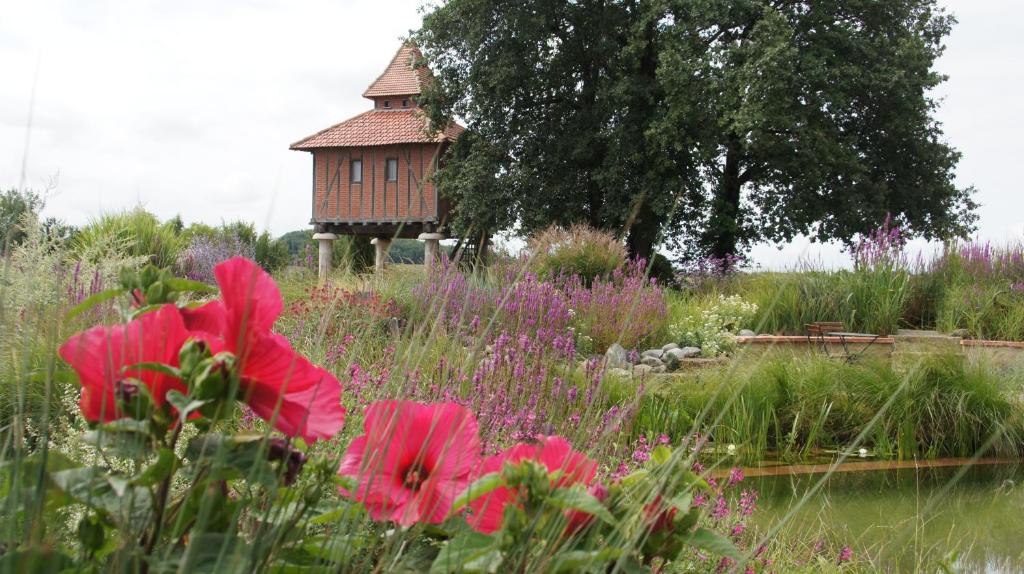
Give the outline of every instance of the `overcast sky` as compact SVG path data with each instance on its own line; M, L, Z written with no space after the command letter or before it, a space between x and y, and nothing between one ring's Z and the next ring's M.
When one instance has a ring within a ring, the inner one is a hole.
M246 219L277 234L307 226L310 213L311 160L308 154L287 150L290 143L371 107L360 94L386 65L406 33L419 25L418 0L201 1L0 0L0 189L23 185L38 189L57 183L45 213L80 225L103 211L141 205L165 219L179 212L186 222ZM1024 37L1017 28L1024 19L1024 3L1017 0L946 0L946 4L960 20L937 67L951 78L937 93L944 99L938 115L949 141L963 152L957 183L978 187L980 239L1005 241L1024 238L1024 192L1019 182L1019 166L1024 160L1024 122L1019 101L1024 90ZM795 242L784 247L758 246L753 260L767 267L783 267L803 256L832 263L844 260L837 247Z

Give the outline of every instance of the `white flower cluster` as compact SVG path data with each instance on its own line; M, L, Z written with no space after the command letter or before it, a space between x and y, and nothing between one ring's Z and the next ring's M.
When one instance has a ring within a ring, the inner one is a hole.
M670 333L682 346L693 346L701 348L701 356L714 357L730 353L736 348L736 333L750 322L758 311L758 306L754 303L746 301L738 295L728 296L719 295L714 303L702 309L699 315L689 316L670 326Z

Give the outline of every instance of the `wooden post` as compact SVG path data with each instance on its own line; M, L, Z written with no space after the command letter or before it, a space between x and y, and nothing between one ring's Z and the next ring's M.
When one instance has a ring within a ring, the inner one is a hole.
M331 268L332 250L333 241L337 239L337 235L330 233L315 233L312 238L318 241L318 276L320 281L325 281L329 274Z
M385 268L388 258L388 253L390 246L392 240L388 237L378 237L371 240L371 244L375 245L375 272L382 272Z
M444 235L440 233L421 233L417 238L424 241L424 268L428 273L436 262L439 254L439 244L440 240L444 239Z

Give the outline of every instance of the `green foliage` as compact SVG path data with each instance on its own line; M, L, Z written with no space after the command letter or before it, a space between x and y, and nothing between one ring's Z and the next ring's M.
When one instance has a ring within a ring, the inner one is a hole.
M286 266L290 262L290 257L287 244L279 240L272 239L267 231L263 231L256 240L254 248L255 256L254 260L264 269L269 272L274 272Z
M530 269L540 278L554 278L561 274L568 275L578 275L587 285L596 279L607 279L613 271L623 266L627 258L626 248L611 234L583 225L573 225L567 229L555 226L550 227L531 237L527 247L530 254Z
M757 332L798 335L803 335L807 324L820 321L841 321L849 330L887 335L895 332L902 324L910 291L910 273L906 270L891 268L823 271L809 269L798 272L777 272L746 274L731 278L728 283L720 286L723 291L737 293L744 298L757 304L758 312L748 325Z
M972 456L985 446L989 455L1015 457L1024 451L1024 421L1020 416L1022 405L1019 393L1024 383L1020 373L1007 373L984 361L971 362L958 355L937 355L903 364L865 359L853 365L820 357L804 356L775 358L700 375L700 384L669 385L642 403L639 430L670 429L662 432L685 432L694 422L718 444L734 443L745 460L761 460L771 451L786 459L799 460L821 450L848 452L864 446L874 456L910 459L919 457ZM863 444L852 444L861 431L868 433Z
M10 247L21 243L25 237L25 232L22 226L26 215L37 214L44 204L43 198L37 193L30 190L7 189L0 194L0 251L6 253Z
M670 326L669 330L675 342L683 346L692 346L701 348L701 355L705 357L714 357L732 353L736 347L735 337L740 330L751 326L752 319L758 312L758 305L745 301L738 295L728 296L718 296L689 307L686 314Z
M157 217L138 206L132 210L105 214L87 224L76 235L74 241L74 251L77 256L92 260L115 253L123 257L137 257L146 258L160 267L168 267L174 264L184 245L181 237L175 233L174 226L163 225Z
M332 244L332 267L336 269L348 270L356 273L360 273L372 268L374 264L375 248L370 242L370 238L365 236L341 236Z
M299 257L307 246L312 244L312 238L313 232L309 229L297 230L288 232L277 239L285 245L289 254L293 259Z
M441 192L457 200L460 224L507 228L519 222L527 232L579 222L614 231L628 230L630 251L647 257L664 237L677 246L725 257L758 240L784 241L801 233L846 241L877 226L890 213L912 232L931 238L967 233L976 219L971 189L956 188L953 178L961 154L947 144L934 114L933 90L944 78L933 68L954 22L934 0L821 4L809 11L803 3L685 0L663 3L583 3L507 6L497 12L487 3L453 0L431 8L415 37L439 80L421 98L437 126L453 117L469 118L469 135L457 143L438 179Z

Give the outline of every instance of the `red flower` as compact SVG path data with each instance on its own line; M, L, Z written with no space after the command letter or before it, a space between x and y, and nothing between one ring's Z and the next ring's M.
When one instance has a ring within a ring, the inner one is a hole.
M465 490L479 462L480 444L476 419L467 408L452 403L428 404L390 400L376 402L365 409L364 434L353 441L342 459L338 474L356 479L357 483L353 493L346 492L365 505L371 517L377 520L391 520L404 526L418 522L441 523L447 518L455 498Z
M314 365L293 350L285 338L270 331L283 306L280 293L272 278L253 261L238 256L216 265L214 270L221 293L221 299L212 301L198 308L183 311L187 327L211 344L213 352L228 350L238 358L244 399L256 414L273 423L275 428L290 436L299 436L311 442L321 438L330 438L340 430L344 421L345 410L341 403L341 384L332 374Z
M87 420L109 422L125 416L117 407L117 393L131 393L134 389L126 379L133 379L144 384L158 407L165 405L167 392L173 389L188 392L179 379L155 371L136 368L124 368L138 363L152 362L178 366L178 353L188 334L179 311L172 305L164 305L158 310L144 314L129 323L111 326L97 326L72 336L59 349L60 356L72 366L78 374L82 387L80 407Z
M498 454L485 459L480 471L481 475L500 471L505 462L515 463L525 460L535 460L545 465L550 473L559 470L563 473L552 486L565 487L580 483L590 486L596 474L597 463L582 453L574 451L566 439L558 436L541 437L539 444L520 443ZM505 487L500 487L470 503L473 513L469 520L470 525L476 530L487 533L495 532L501 525L505 507L509 503L518 503L515 499L515 492Z
M644 521L648 529L651 533L655 533L674 530L674 520L678 510L673 506L668 506L661 495L659 493L652 502L648 503L643 507Z

